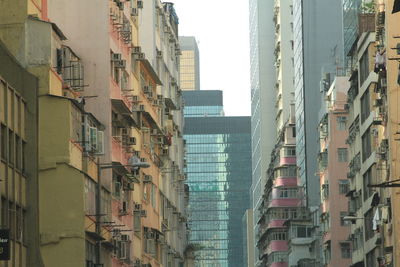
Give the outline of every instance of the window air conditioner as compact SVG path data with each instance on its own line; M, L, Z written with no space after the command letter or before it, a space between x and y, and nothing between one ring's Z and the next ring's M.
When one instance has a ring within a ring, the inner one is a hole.
M140 54L141 52L141 47L139 46L134 46L133 49L133 53L136 54Z
M118 61L122 60L122 55L118 53L113 53L112 56L112 61Z

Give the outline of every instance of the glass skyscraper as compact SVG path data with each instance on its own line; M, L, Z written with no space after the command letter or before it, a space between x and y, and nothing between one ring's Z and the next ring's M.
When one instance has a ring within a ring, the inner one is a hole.
M251 162L250 117L223 117L222 91L193 91L184 92L185 106L185 122L184 137L186 141L187 183L190 189L189 210L190 243L197 244L196 259L195 267L244 267L242 216L250 205L249 193L251 182Z

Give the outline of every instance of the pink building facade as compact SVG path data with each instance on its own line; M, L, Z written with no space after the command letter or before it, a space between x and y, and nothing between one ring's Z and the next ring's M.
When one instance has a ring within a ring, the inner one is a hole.
M320 122L319 132L320 136L319 171L321 191L321 229L322 233L321 242L323 246L323 266L331 267L336 266L349 266L351 263L351 249L350 242L347 240L350 233L349 222L343 218L348 215L348 203L346 195L349 189L349 181L347 177L348 167L348 146L345 141L348 135L347 126L347 122L348 112L345 108L346 99L347 97L345 89L347 89L348 77L337 77L330 88L325 94L326 108L325 113Z
M295 127L294 123L288 123L283 128L279 135L277 143L272 154L272 158L267 175L268 179L265 188L263 198L263 203L261 206L261 217L258 223L259 230L258 233L258 240L259 258L262 262L262 266L277 267L288 267L288 239L289 235L287 226L285 224L288 220L298 218L300 208L303 204L302 190L298 186L296 161L295 138Z

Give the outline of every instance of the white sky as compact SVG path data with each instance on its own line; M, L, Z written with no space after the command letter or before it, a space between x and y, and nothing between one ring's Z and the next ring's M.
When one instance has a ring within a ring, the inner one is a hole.
M225 114L229 116L237 116L250 115L250 85L249 74L250 70L249 63L248 3L248 0L169 0L175 4L175 8L179 19L179 35L184 36L195 36L198 42L200 53L200 69L201 90L210 90L212 89L223 90Z

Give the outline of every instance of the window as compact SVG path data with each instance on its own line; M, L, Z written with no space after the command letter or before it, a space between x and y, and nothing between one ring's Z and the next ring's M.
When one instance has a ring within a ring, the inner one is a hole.
M364 163L366 159L368 159L372 152L371 145L371 138L370 129L368 129L364 134L362 137L362 160Z
M14 162L14 142L13 131L11 130L9 130L8 141L8 159L10 164L13 164Z
M373 211L375 211L371 208L368 212L365 213L364 217L365 235L365 241L369 240L370 239L374 236L373 225L373 219L374 215Z
M97 252L95 245L90 242L86 240L86 267L94 267L94 265L96 261L97 256L96 250Z
M278 190L278 197L281 198L296 198L298 195L298 189L296 188L283 188Z
M122 177L114 172L113 173L113 196L119 198L121 196L122 186Z
M331 245L329 240L328 242L324 244L324 259L325 263L329 263L331 260Z
M296 229L296 237L301 238L306 238L311 237L312 233L312 231L311 227L301 226L297 226Z
M373 179L372 175L373 175L372 171L373 172L372 168L374 167L370 167L363 175L363 185L364 201L368 199L373 193L372 188L370 187L367 186L372 183Z
M338 148L337 153L338 151L338 161L341 162L347 162L348 160L348 153L347 148Z
M360 60L359 65L360 73L359 71L360 77L360 86L362 86L362 85L367 78L369 74L369 60L368 49L367 49L362 56Z
M361 123L362 123L369 117L370 111L370 101L369 90L368 88L362 96L361 99Z
M1 157L2 159L6 159L7 155L7 129L5 125L1 124L1 130L0 134L1 140L0 147L1 145Z
M85 178L85 210L86 214L91 215L97 214L96 213L96 183L89 178Z
M339 180L339 193L344 195L348 193L349 191L349 180Z
M341 253L342 258L346 258L347 259L351 258L351 256L350 243L340 243Z
M284 150L284 157L292 157L296 156L296 148L294 147L285 147Z
M337 119L337 129L342 131L345 130L346 130L346 126L347 118L344 116L338 116Z

